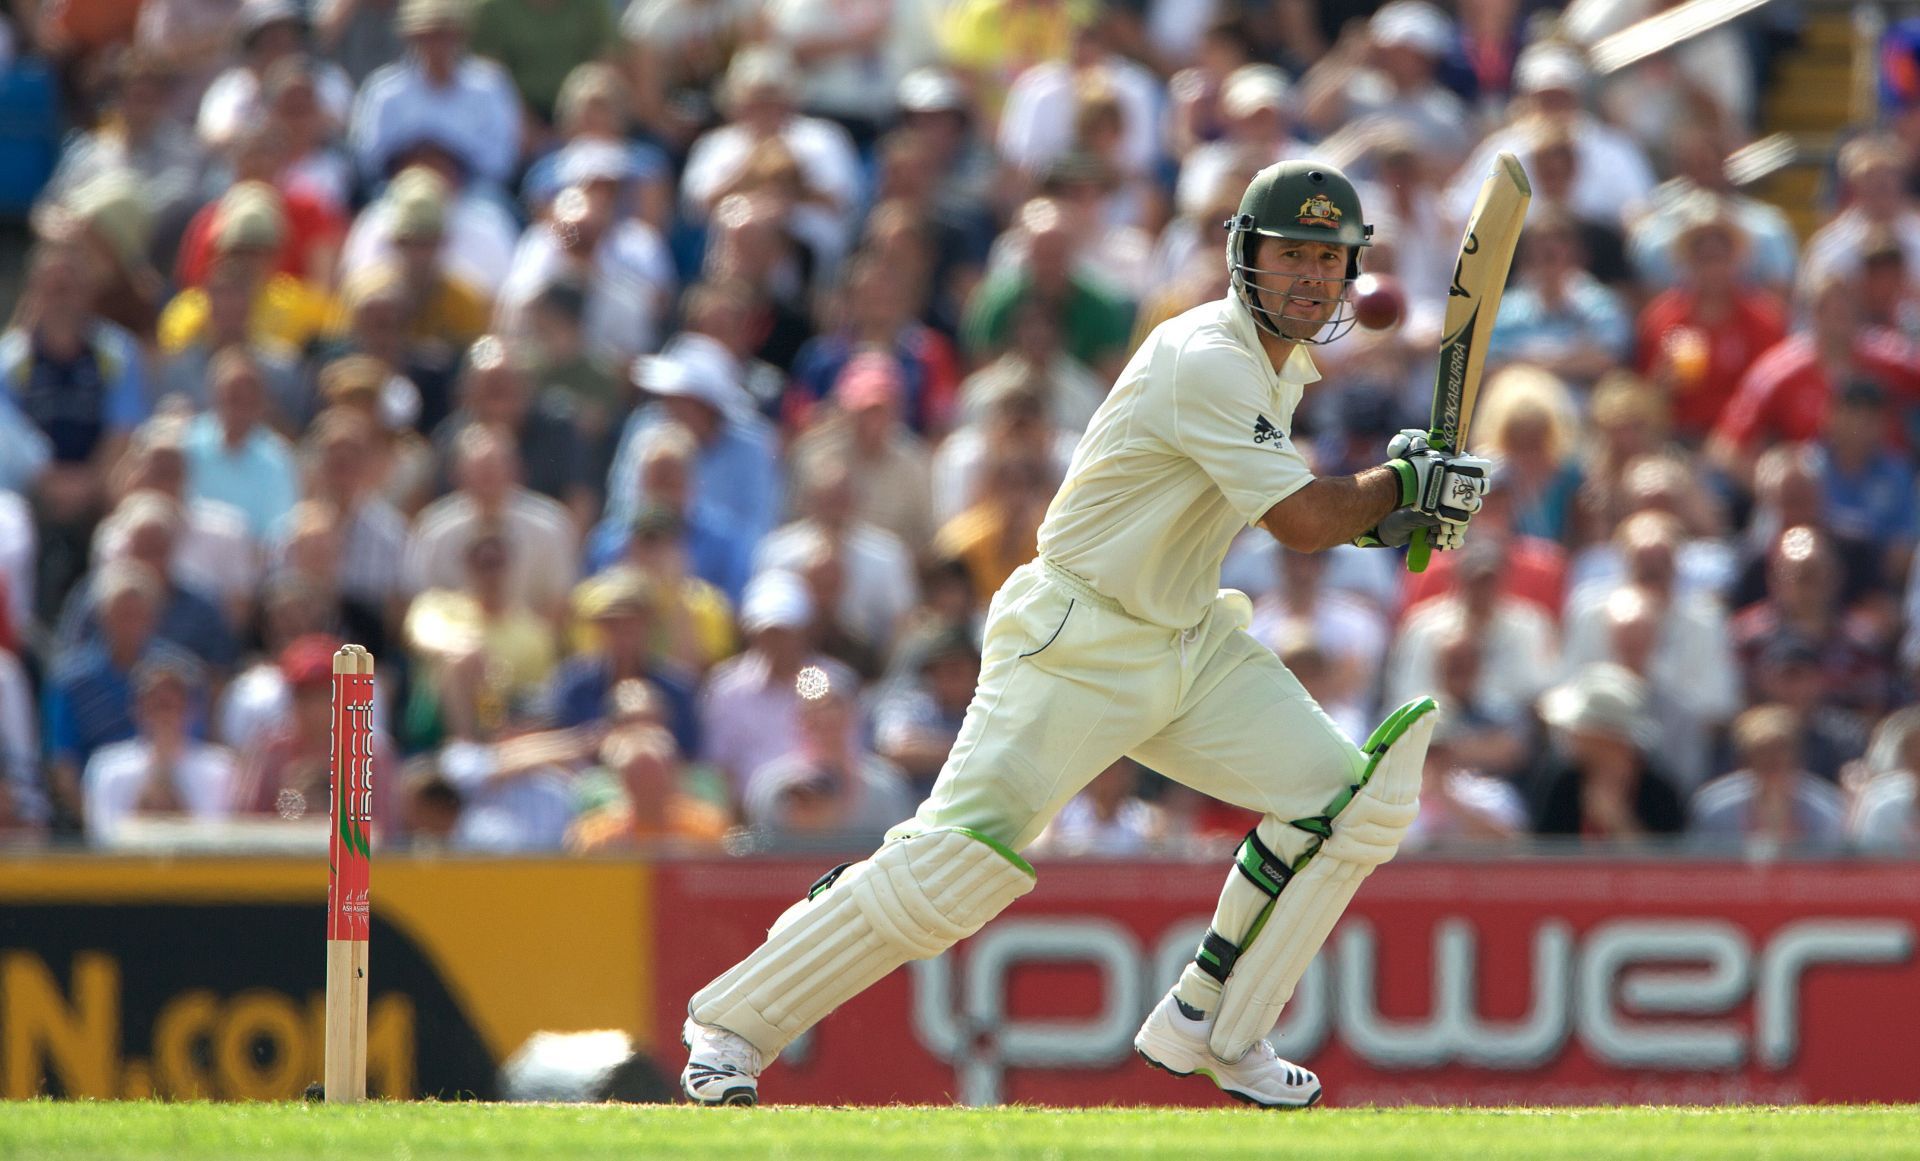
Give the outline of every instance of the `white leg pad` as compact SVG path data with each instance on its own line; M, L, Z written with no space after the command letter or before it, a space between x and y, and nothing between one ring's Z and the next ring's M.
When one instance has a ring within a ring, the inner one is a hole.
M1273 1029L1301 977L1368 874L1377 866L1391 859L1418 812L1418 796L1426 752L1437 715L1426 711L1380 755L1370 777L1332 821L1330 835L1280 892L1256 938L1251 938L1222 987L1220 1006L1210 1036L1210 1050L1224 1062L1235 1062Z
M730 1031L754 1044L768 1064L792 1039L908 960L934 957L970 935L1036 884L1033 869L1010 850L963 829L945 828L889 842L866 861L851 866L830 886L784 912L758 950L693 996L688 1012L696 1022Z

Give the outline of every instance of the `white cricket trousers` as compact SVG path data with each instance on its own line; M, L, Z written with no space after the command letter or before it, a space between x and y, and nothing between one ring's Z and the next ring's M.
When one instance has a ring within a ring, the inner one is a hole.
M901 833L953 826L974 829L1018 851L1033 841L1068 800L1122 755L1212 797L1284 820L1316 816L1365 770L1364 756L1271 651L1248 634L1252 606L1244 593L1223 588L1200 623L1181 632L1135 619L1076 575L1043 560L1017 569L993 599L986 626L980 682L955 745L929 796ZM1300 856L1312 835L1286 827L1275 853L1289 862Z

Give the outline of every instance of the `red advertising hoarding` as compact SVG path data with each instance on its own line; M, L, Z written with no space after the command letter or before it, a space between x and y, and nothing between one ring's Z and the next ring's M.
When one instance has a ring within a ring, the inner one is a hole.
M1920 866L1888 863L1407 862L1382 867L1368 882L1282 1017L1279 1048L1322 1074L1329 1104L1551 1104L1912 1101L1920 1098L1920 959ZM1042 862L1038 889L952 953L896 973L831 1017L768 1070L762 1092L776 1102L1028 1102L1053 1105L1219 1103L1212 1086L1147 1070L1130 1053L1137 1022L1194 951L1221 882L1222 864ZM687 995L756 945L769 923L825 869L811 862L699 861L660 864L657 875L655 1001L663 1046L684 1014Z

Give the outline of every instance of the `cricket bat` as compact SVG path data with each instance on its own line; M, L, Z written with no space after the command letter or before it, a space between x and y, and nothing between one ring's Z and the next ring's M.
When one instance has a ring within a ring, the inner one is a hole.
M1466 225L1448 297L1431 409L1429 443L1438 450L1457 451L1465 449L1489 342L1532 193L1526 174L1513 154L1502 152L1481 188ZM1416 573L1425 570L1432 550L1427 528L1417 530L1409 547L1407 568Z

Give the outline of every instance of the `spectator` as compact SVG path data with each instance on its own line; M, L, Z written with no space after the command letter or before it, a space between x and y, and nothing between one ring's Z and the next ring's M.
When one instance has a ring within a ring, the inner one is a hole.
M499 529L489 529L468 541L463 554L465 573L460 586L428 588L413 600L407 612L403 633L419 680L406 729L415 741L442 736L461 742L485 741L504 728L516 703L527 703L548 682L558 662L552 621L514 596L510 580L514 555L524 550Z
M236 276L248 305L248 331L250 339L301 349L321 334L335 310L327 294L302 278L275 270L286 237L287 223L278 191L262 181L233 185L221 199L212 232L213 266L236 266ZM162 313L157 327L161 351L171 357L200 340L209 328L210 307L205 289L187 288L174 297Z
M1841 601L1841 567L1832 539L1817 528L1801 525L1782 532L1766 556L1766 596L1740 610L1733 619L1731 639L1739 657L1750 695L1757 690L1756 667L1766 643L1790 632L1817 644L1834 703L1874 717L1886 711L1892 696L1891 650L1874 638L1871 618L1847 612Z
M893 639L897 627L916 599L915 556L890 532L856 515L852 476L847 466L830 464L806 484L801 499L800 518L774 531L762 542L753 565L756 572L772 569L802 570L803 564L828 548L844 570L836 620L852 628L857 638L883 646Z
M1496 362L1522 361L1536 365L1583 389L1625 360L1631 348L1631 327L1617 296L1584 271L1577 226L1570 217L1547 210L1533 216L1522 245L1516 280L1503 299L1489 348L1489 359Z
M1748 242L1727 206L1714 195L1698 191L1689 203L1674 209L1679 221L1672 246L1679 284L1653 299L1640 314L1635 366L1669 395L1675 424L1688 443L1698 443L1710 432L1752 365L1786 335L1785 316L1778 302L1768 293L1741 286L1740 272Z
M1420 792L1421 810L1404 841L1414 850L1507 845L1527 834L1528 818L1523 798L1510 783L1476 770L1461 752L1453 718L1447 718L1447 729L1436 730L1425 755Z
M651 580L668 653L674 662L690 673L703 673L736 651L731 601L720 589L691 570L687 526L668 509L643 509L632 521L631 532L619 564L636 570Z
M153 224L145 194L129 171L107 170L77 187L58 203L44 204L31 218L36 232L44 241L73 243L88 255L95 276L96 306L99 315L150 345L166 292L165 282L150 258Z
M885 264L873 255L855 255L843 268L844 283L838 307L839 327L808 342L797 354L794 367L795 392L789 402L805 424L856 362L880 352L890 359L900 386L902 419L915 434L935 440L953 425L959 379L956 355L948 339L914 317L914 304L925 296L908 285L908 272Z
M188 494L196 499L205 498L238 508L246 518L249 538L260 542L300 497L293 452L285 439L265 424L269 405L261 370L243 349L229 349L216 355L210 367L212 409L191 421L185 440Z
M1371 729L1376 692L1390 639L1390 626L1382 613L1351 593L1323 585L1329 564L1325 554L1305 554L1282 548L1276 553L1278 584L1255 599L1250 633L1262 644L1278 653L1292 640L1303 639L1316 643L1323 653L1327 672L1319 702L1338 721L1366 721Z
M1091 857L1127 859L1149 854L1169 842L1170 821L1157 806L1139 797L1141 766L1125 756L1113 762L1067 803L1032 845L1031 853L1037 856Z
M179 415L156 416L138 429L113 474L111 494L116 507L135 492L154 491L178 506L182 521L169 569L186 587L216 600L230 626L248 624L263 573L259 543L249 532L245 513L232 505L205 496L188 497L188 440L190 421ZM125 556L125 522L106 520L96 529L91 554L97 562Z
M653 690L643 680L627 679L614 686L611 693L610 729L597 754L605 780L617 783L604 792L605 800L582 811L569 828L565 844L572 853L587 854L671 844L710 846L717 844L726 831L728 820L725 810L694 792L674 736L661 724ZM595 771L581 776L590 794Z
M1801 736L1792 711L1780 705L1761 705L1744 711L1733 725L1733 744L1742 767L1702 787L1692 800L1690 833L1707 843L1737 842L1761 851L1776 852L1834 846L1842 839L1846 803L1834 785L1806 771L1801 764Z
M250 124L236 133L227 148L232 186L253 182L273 191L282 226L270 270L318 288L331 287L341 243L349 225L343 208L306 190L288 188L284 180L291 157L289 143L274 124ZM229 208L224 196L205 205L189 221L174 264L175 281L184 288L203 287L217 256L218 234Z
M262 119L272 99L266 95L273 67L284 61L299 59L306 46L307 24L297 0L244 0L230 30L239 48L238 59L215 78L200 101L196 128L201 141L214 150L224 147L242 127ZM336 130L348 122L355 84L337 64L319 63L312 68L316 96L327 123Z
M586 289L578 280L563 280L551 285L528 304L528 372L536 398L550 397L571 413L585 462L582 467L598 505L617 448L620 429L631 412L634 392L624 369L587 350L583 327Z
M1090 280L1076 269L1070 225L1060 206L1050 199L1036 199L1022 208L1017 225L1025 244L1025 261L1019 268L997 271L981 284L968 306L962 340L968 353L977 360L993 356L1011 340L1015 319L1029 312L1045 313L1056 322L1067 351L1109 382L1117 375L1125 355L1132 319L1132 308L1108 288Z
M1067 53L1039 60L1015 76L999 118L998 153L1007 166L1033 179L1074 148L1075 108L1090 91L1107 93L1119 112L1121 142L1114 159L1126 179L1152 172L1160 160L1162 85L1147 67L1117 52L1112 41L1115 19L1097 3L1074 10Z
M1748 242L1739 255L1740 281L1780 294L1793 280L1798 239L1786 215L1770 203L1742 194L1727 176L1726 158L1730 150L1725 129L1711 124L1693 123L1676 125L1668 138L1670 161L1676 174L1653 190L1650 211L1632 223L1629 234L1629 252L1641 282L1657 288L1670 288L1676 279L1673 248L1678 235L1691 222L1698 192L1715 196L1728 215L1732 225Z
M874 841L912 814L913 806L903 775L895 766L870 752L861 738L856 691L851 684L838 687L822 670L800 670L793 745L783 753L756 769L747 783L744 812L747 823L777 839L825 837L837 845Z
M57 203L95 177L109 171L128 171L141 188L153 221L157 248L155 258L163 267L170 256L171 243L202 198L206 158L192 132L170 112L179 83L177 71L150 51L132 51L120 55L111 82L111 116L101 119L97 128L80 132L65 145L58 164L40 194L42 203Z
M437 467L432 449L411 426L410 419L419 401L417 387L377 358L364 355L350 355L327 362L319 376L319 402L323 408L335 408L364 417L372 434L370 447L375 493L409 518L419 513L436 484Z
M0 830L11 842L23 836L39 837L50 821L52 814L43 773L35 691L16 651L0 647Z
M1387 685L1382 699L1385 704L1399 704L1421 695L1432 686L1439 644L1446 639L1462 633L1479 644L1482 654L1480 701L1489 713L1505 716L1532 702L1549 685L1558 651L1553 622L1537 605L1503 591L1503 573L1509 566L1505 546L1484 539L1463 550L1454 571L1456 589L1408 613L1387 662Z
M818 656L807 634L815 615L807 586L792 572L771 571L754 578L741 607L740 624L749 644L746 651L714 668L703 689L701 711L702 758L724 774L732 802L744 802L751 776L777 758L797 751L800 695L795 688L803 669L814 668L843 690L853 688L855 677L837 663Z
M1850 281L1859 274L1870 235L1877 230L1892 233L1910 270L1920 263L1920 213L1907 189L1910 163L1900 142L1883 136L1864 136L1849 142L1841 149L1837 165L1849 199L1846 207L1809 239L1802 260L1802 278L1811 285L1832 276Z
M144 661L166 657L190 665L192 657L155 636L164 593L161 579L147 566L133 559L104 565L89 582L91 600L98 613L99 636L54 661L44 696L48 776L56 829L75 830L83 819L81 773L101 747L132 738L136 732L131 712L134 695L134 670Z
M1911 346L1895 334L1862 326L1852 283L1836 276L1815 281L1809 296L1810 327L1806 332L1789 336L1764 352L1752 365L1715 424L1708 450L1710 458L1737 481L1750 481L1754 459L1770 442L1802 442L1816 438L1825 426L1835 388L1854 378L1872 378L1892 396L1910 401L1920 397L1920 375Z
M970 631L964 625L932 626L903 642L900 651L906 672L895 688L880 699L874 711L875 750L902 770L918 797L928 793L954 745L979 678L981 658Z
M407 587L416 594L429 589L459 589L464 578L469 547L479 538L499 534L514 544L513 563L506 580L509 599L557 621L574 582L578 540L567 511L560 504L520 484L520 460L505 431L475 423L462 430L453 447L455 491L423 509L409 537L404 568Z
M200 660L215 682L223 682L238 655L238 644L221 610L209 597L181 583L174 562L185 522L178 502L156 492L132 492L121 501L110 518L102 540L120 548L125 558L145 564L160 580L160 604L155 635ZM91 582L77 584L62 609L54 635L54 651L59 656L98 638L104 627Z
M556 120L556 108L565 81L571 70L581 62L609 56L617 43L612 8L605 0L478 0L472 23L472 46L475 53L503 65L534 124L529 129L536 139Z
M1015 569L1038 555L1038 532L1057 482L1051 464L1027 454L996 450L984 470L985 479L980 499L940 528L931 549L936 556L961 562L973 583L977 608L983 609Z
M704 222L728 195L738 191L768 143L778 143L796 167L793 226L831 269L849 243L848 216L854 208L860 185L859 162L850 137L839 125L795 113L796 92L794 63L784 52L769 46L752 46L733 55L717 97L728 122L702 135L689 152L681 179L682 211L693 221Z
M921 552L932 539L931 484L927 448L904 423L904 386L900 366L889 353L870 352L850 359L834 382L832 400L836 411L795 442L791 451L794 479L801 488L834 466L845 464L854 494L854 515L895 535L910 552Z
M686 336L657 357L637 362L634 371L638 384L651 400L629 418L607 485L609 517L630 519L635 510L641 466L648 447L663 425L669 422L692 434L695 444L691 496L712 513L713 526L731 535L748 561L781 507L776 445L773 429L752 411L750 402L730 372L735 364L703 336ZM724 586L727 577L706 578Z
M1818 464L1825 503L1822 522L1838 539L1877 546L1882 560L1880 576L1891 583L1904 574L1920 526L1916 525L1914 506L1915 480L1911 461L1889 449L1889 434L1898 430L1900 418L1889 406L1885 391L1872 380L1855 380L1842 386L1835 398L1819 444Z
M402 564L407 537L407 522L391 504L378 495L371 473L375 455L375 429L366 415L334 407L318 415L303 440L305 466L304 499L320 501L320 510L303 514L300 505L273 531L271 553L276 564L287 560L294 536L315 530L314 520L322 520L330 531L326 555L320 557L331 581L323 587L379 618L401 599ZM375 643L356 637L372 649Z
M419 326L428 322L459 329L471 327L470 308L449 294L439 316L419 314L430 302L424 292L433 285L425 273L436 268L448 282L463 286L488 310L509 276L520 237L519 224L499 201L465 181L455 160L443 150L424 144L411 149L387 189L358 216L343 245L340 275L344 283L402 259L411 272L410 328L422 339L433 337L438 328Z
M447 841L453 848L499 854L558 853L565 849L567 835L576 814L575 799L577 772L591 752L586 740L570 731L548 731L546 720L530 702L518 701L507 704L487 730L486 740L461 739L449 743L438 752L437 768L460 802L457 821Z
M529 304L550 286L561 281L581 282L588 288L582 324L587 349L614 365L659 348L677 279L672 258L658 232L644 220L621 214L620 201L631 176L625 151L610 142L593 142L570 150L560 176L567 186L556 195L543 220L532 222L515 249L509 273L500 288L496 323L511 335L522 338L530 331Z
M1524 153L1527 140L1545 123L1562 126L1574 137L1577 179L1567 209L1585 218L1629 223L1639 213L1654 187L1654 176L1639 145L1630 136L1587 111L1591 76L1580 50L1560 42L1539 41L1522 50L1513 67L1514 98L1508 127L1488 134L1456 172L1445 198L1451 218L1465 221L1482 182L1499 152Z
M1488 661L1478 641L1464 629L1442 637L1436 650L1434 695L1444 714L1453 759L1471 769L1496 778L1508 779L1522 773L1536 742L1531 707L1504 705L1489 700L1488 691L1497 691L1497 684L1484 680ZM1358 729L1370 729L1371 718L1362 718Z
M1197 145L1181 159L1175 201L1179 213L1190 216L1212 207L1228 175L1237 175L1242 158L1253 157L1262 166L1278 161L1309 156L1309 148L1296 139L1293 132L1295 101L1292 85L1281 70L1269 64L1246 64L1228 74L1221 86L1218 106L1223 119L1220 135ZM1247 182L1238 181L1241 191Z
M675 622L661 615L658 592L647 576L632 568L619 568L582 583L575 604L582 616L591 622L594 643L561 663L549 689L555 725L563 729L602 724L622 716L616 697L629 682L643 682L661 724L670 730L680 753L699 753L699 738L696 705L697 673L683 668L673 660L677 651L663 641L673 633Z
M143 356L132 335L94 313L94 285L83 255L72 245L41 243L29 253L25 285L13 324L0 338L0 382L6 383L8 400L31 425L15 438L45 437L44 454L33 453L26 479L31 482L40 554L36 584L42 616L49 619L85 567L87 543L104 508L108 472L147 411Z
M299 432L315 410L311 392L300 367L300 352L280 339L254 335L251 323L251 275L240 263L222 263L210 270L205 285L206 323L196 337L160 360L154 394L159 400L179 402L198 412L210 404L211 365L216 354L229 348L243 350L251 357L265 385L271 405L271 424L290 437Z
M86 833L90 844L109 848L123 843L126 824L138 817L188 816L202 822L228 819L233 813L234 760L227 749L196 740L192 729L200 687L199 673L190 665L151 657L141 662L132 675L134 731L130 739L101 746L87 761L84 776Z
M406 315L409 305L402 274L396 265L386 265L362 271L345 284L342 295L342 317L336 321L333 333L313 351L311 362L322 367L347 357L362 356L375 360L391 372L382 389L382 426L392 422L433 432L454 405L455 382L461 353L438 343L416 343L408 336Z
M1561 659L1562 671L1570 675L1597 661L1619 663L1648 684L1667 770L1683 789L1695 786L1710 774L1709 737L1739 706L1741 696L1725 611L1715 595L1682 586L1679 562L1685 540L1685 529L1673 514L1646 510L1624 520L1614 536L1625 575L1589 582L1574 591L1568 602L1566 644Z
M765 23L768 40L790 54L801 74L799 104L809 115L838 122L861 147L872 145L891 106L902 54L918 49L908 38L914 33L911 10L885 0L777 0L766 7Z
M1431 163L1448 170L1463 158L1473 143L1474 118L1462 100L1439 81L1440 68L1454 51L1458 36L1445 12L1424 0L1395 0L1374 12L1361 36L1345 36L1303 77L1303 119L1315 133L1324 136L1347 124L1378 119L1398 123L1414 131Z
M442 176L426 165L416 165L401 172L356 224L342 269L355 272L389 265L399 276L405 332L411 345L438 347L437 363L446 363L485 333L489 320L490 298L507 266L510 242L502 237L496 247L483 220L458 212L455 192ZM497 268L480 256L497 251Z
M563 399L535 395L525 357L510 340L489 334L469 346L460 383L459 407L433 429L433 444L440 461L442 478L450 480L460 442L473 426L489 426L510 441L510 450L517 453L516 473L525 472L525 487L562 507L579 529L588 526L598 505L593 481L586 479L579 437ZM570 586L573 578L569 574L557 583Z
M718 202L708 229L708 243L702 274L711 284L724 287L742 317L742 330L733 348L783 370L791 367L801 346L815 333L808 300L812 273L812 259L787 228L787 207L774 197L737 193ZM786 387L783 379L770 394L761 394L748 379L745 383L761 411L776 415L778 394ZM689 312L700 300L689 293Z
M1646 686L1638 677L1611 663L1595 663L1580 670L1572 679L1548 692L1538 704L1541 717L1558 731L1554 752L1534 776L1533 826L1537 834L1630 842L1649 836L1678 834L1686 825L1682 801L1671 780L1651 754L1652 732Z
M1601 283L1623 291L1631 275L1626 259L1624 234L1618 213L1595 215L1580 212L1573 204L1579 181L1580 154L1570 129L1560 122L1544 121L1538 124L1521 159L1534 191L1534 201L1541 210L1563 214L1573 222L1579 240L1582 266Z
M641 121L666 138L676 153L688 145L713 111L714 89L739 49L759 36L765 6L758 0L627 0L619 30L628 47L628 71L634 82L637 110Z
M433 139L451 152L467 175L489 188L504 189L520 158L521 108L511 80L501 66L468 53L472 17L470 0L400 0L394 28L407 40L407 57L377 70L361 85L352 115L350 144L363 181L375 185L392 175L394 160L422 139Z
M949 435L933 454L931 467L933 518L942 525L981 499L987 466L991 457L1008 451L1050 464L1055 475L1063 478L1084 425L1076 430L1058 424L1048 416L1048 399L1065 395L1072 387L1042 371L1036 371L1022 357L1009 355L975 375L969 401L979 406L979 415Z
M1755 701L1779 705L1792 712L1800 737L1802 762L1809 771L1837 784L1846 765L1861 757L1868 747L1870 719L1832 701L1819 647L1791 633L1766 643L1761 651L1756 672Z
M1566 539L1571 526L1573 501L1583 481L1576 457L1579 424L1577 407L1567 385L1550 373L1524 364L1503 368L1487 382L1476 425L1482 439L1475 447L1492 451L1497 461L1500 486L1510 497L1513 530L1519 534L1558 542Z
M262 97L266 105L265 125L287 142L288 164L278 183L291 195L310 196L344 215L353 202L354 180L352 165L337 137L345 117L335 117L323 103L327 66L305 56L290 56L276 62L264 75Z
M756 546L745 542L727 522L728 516L711 505L696 502L692 482L697 449L693 435L672 422L661 425L646 445L641 457L636 514L625 518L609 515L596 526L589 539L588 558L590 571L599 571L633 557L642 536L650 536L685 559L690 578L717 590L723 603L743 591L753 572L752 555Z
M613 144L625 152L629 196L619 208L622 214L636 216L663 233L671 226L674 209L673 175L669 158L656 144L629 138L634 129L629 89L618 68L602 60L590 60L572 67L559 91L554 115L559 144L529 167L521 187L521 199L531 216L543 215L565 183L560 174L578 167L577 157L601 144Z
M1848 834L1863 848L1879 853L1909 853L1920 843L1920 796L1915 772L1920 770L1920 708L1908 707L1888 715L1875 730L1869 753L1865 779L1859 786L1848 822Z

